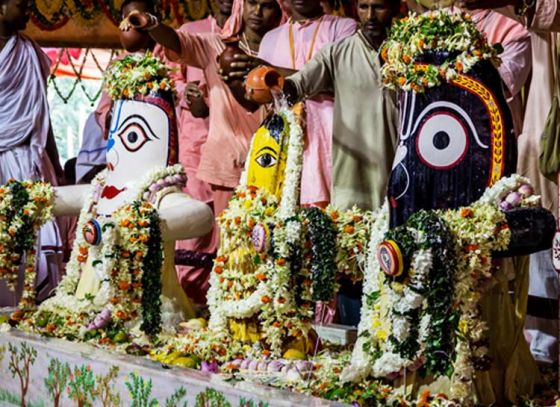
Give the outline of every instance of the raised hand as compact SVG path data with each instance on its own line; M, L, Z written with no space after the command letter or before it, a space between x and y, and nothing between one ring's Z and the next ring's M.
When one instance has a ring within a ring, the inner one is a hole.
M237 80L244 80L249 72L253 69L264 63L257 58L248 55L244 53L235 53L228 67L220 67L220 74L223 80L227 83Z
M205 101L202 93L199 87L199 81L188 82L184 94L186 102L190 109L192 115L197 118L204 118L208 117L209 113L209 108Z

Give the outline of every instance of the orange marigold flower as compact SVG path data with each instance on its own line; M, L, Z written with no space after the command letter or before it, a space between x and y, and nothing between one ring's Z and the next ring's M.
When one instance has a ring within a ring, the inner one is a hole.
M471 218L474 214L473 210L471 208L465 207L467 208L461 208L460 212L460 216L463 218Z
M282 258L278 259L276 263L278 264L276 265L283 266L286 264L286 259Z
M217 274L222 274L223 270L223 267L221 266L215 266L214 268L214 272Z
M355 229L354 226L350 225L346 225L344 228L344 232L347 233L354 233Z
M118 285L119 289L123 290L127 290L130 289L131 285L129 282L121 280L121 281L118 282Z
M266 281L267 279L266 275L263 273L258 273L256 276L256 278L260 281Z
M273 300L270 297L265 295L261 297L261 302L262 302L266 304L270 303Z

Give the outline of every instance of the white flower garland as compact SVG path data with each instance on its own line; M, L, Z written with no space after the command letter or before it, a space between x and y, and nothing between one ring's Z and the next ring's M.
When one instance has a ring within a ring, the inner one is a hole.
M113 253L116 247L124 245L124 239L131 239L125 227L119 234L120 227L118 223L124 220L121 208L114 212L111 218L98 217L103 236L101 245L89 245L86 241L82 232L87 223L91 220L91 211L100 197L103 186L105 182L106 170L97 175L92 182L90 191L86 199L78 220L76 237L73 247L72 255L67 267L66 275L57 288L55 296L42 303L37 313L46 312L61 316L71 323L61 327L60 335L71 334L83 339L87 331L86 326L91 319L103 309L108 309L112 313L122 306L121 301L112 301L117 298L116 287L112 282L116 276L111 276L112 270L117 270L123 281L128 281L129 277L125 275L128 268L121 265L121 254ZM142 181L136 184L132 200L137 201L147 202L146 198L156 199L159 194L164 193L171 188L183 185L186 180L184 169L180 164L164 168L157 168L149 172ZM78 299L75 295L82 272L82 266L89 258L95 259L92 265L100 282L100 288L93 298ZM137 287L136 294L141 294ZM141 264L136 265L141 269Z
M520 191L524 193L520 206L533 206L537 201L526 178L514 175L500 181L491 188L487 189L479 201L469 207L441 212L440 216L455 237L455 257L458 261L454 295L460 316L456 348L457 355L453 364L453 374L449 384L451 398L469 404L472 400L472 382L475 371L472 361L485 356L488 349L483 345L487 329L486 325L481 319L478 308L481 291L481 281L491 277L491 252L505 250L508 246L511 233L505 225L505 216L498 206L512 192ZM424 306L424 297L414 290L422 287L432 262L430 250L418 250L413 256L411 269L413 270L408 286L400 287L385 283L386 279L377 261L377 248L384 238L387 228L388 215L386 206L375 215L371 230L365 273L362 315L358 329L358 339L352 354L351 364L341 373L341 382L358 382L370 376L391 378L404 369L418 367L413 361L406 360L393 351L393 343L386 341L391 333L397 341L406 341L411 322L402 317L403 313ZM419 351L416 356L421 358L428 335L431 318L429 313L422 312L418 330ZM381 355L376 358L373 351L382 351ZM422 239L421 233L417 238Z

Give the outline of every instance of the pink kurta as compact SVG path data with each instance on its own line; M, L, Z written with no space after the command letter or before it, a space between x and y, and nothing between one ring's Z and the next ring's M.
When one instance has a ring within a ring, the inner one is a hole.
M211 33L193 34L186 31L178 31L182 49L179 55L170 50L166 49L166 56L172 61L203 69L208 89L208 103L210 110L208 135L206 143L202 146L200 162L197 174L199 179L216 186L231 189L235 188L238 184L244 165L253 133L257 130L263 118L262 109L250 114L237 102L227 84L223 82L219 74L218 58L225 48L220 35ZM218 208L214 208L218 214Z
M195 118L190 111L183 92L188 82L199 81L199 87L207 100L208 90L203 70L182 64L180 71L181 75L176 78L176 87L178 103L179 131L179 159L187 171L188 181L185 192L194 198L213 205L213 192L211 186L206 182L199 179L196 175L200 161L202 148L207 139L209 126L209 119ZM191 299L198 304L206 303L206 293L209 287L209 278L211 267L191 265L177 265L177 271L182 287ZM219 237L219 230L215 226L210 233L204 237L182 241L178 241L176 246L178 261L184 260L193 254L212 254L216 253ZM193 33L220 33L220 28L213 17L209 16L205 19L185 24L178 30Z
M327 15L318 19L302 23L290 21L267 33L264 37L260 46L259 57L274 66L291 69L300 69L325 45L348 37L355 33L357 26L355 20ZM329 202L332 183L332 123L334 106L332 96L319 96L306 101L307 141L304 153L304 159L301 184L301 204L309 204ZM294 56L292 56L290 44L290 25L293 31Z
M502 62L498 69L503 82L506 86L506 96L512 115L514 127L517 136L521 133L523 121L523 106L521 98L521 90L528 80L531 69L531 40L530 35L526 28L520 23L493 11L487 10L478 10L471 12L479 30L485 33L490 44L501 44L505 51L500 55Z

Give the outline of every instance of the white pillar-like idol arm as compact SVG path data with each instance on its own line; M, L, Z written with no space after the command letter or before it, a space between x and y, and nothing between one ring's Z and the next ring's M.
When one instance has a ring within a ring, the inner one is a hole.
M76 216L80 214L80 212L91 189L91 184L84 184L82 185L73 185L69 186L55 187L55 201L53 211L54 216Z
M163 240L167 241L174 240L180 240L203 236L211 230L214 223L214 219L212 211L209 206L182 193L171 193L162 198L159 208L159 212L161 223L161 231Z

